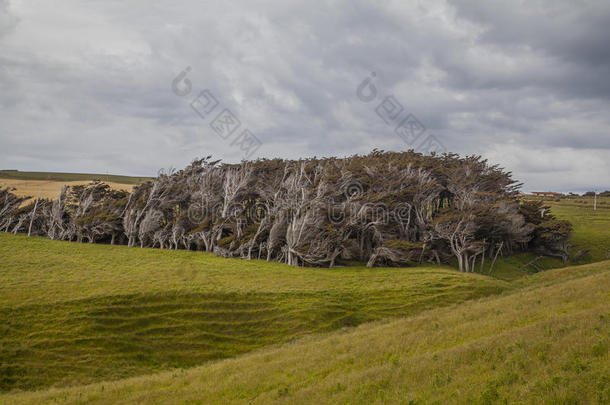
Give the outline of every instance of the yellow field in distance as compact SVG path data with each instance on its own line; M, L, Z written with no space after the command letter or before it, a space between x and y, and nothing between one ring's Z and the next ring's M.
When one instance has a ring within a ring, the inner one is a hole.
M0 187L10 187L16 189L12 192L19 196L29 196L35 199L40 194L41 199L42 198L54 199L58 197L61 190L64 185L72 186L77 185L87 184L91 181L67 181L45 180L32 180L8 179L0 178ZM107 182L108 185L114 189L121 190L131 191L135 184L124 184L113 182Z

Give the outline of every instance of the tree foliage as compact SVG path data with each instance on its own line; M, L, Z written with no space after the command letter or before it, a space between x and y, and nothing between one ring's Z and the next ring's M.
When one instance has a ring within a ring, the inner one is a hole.
M416 264L423 261L448 262L455 260L462 271L474 271L475 264L503 252L540 250L552 255L567 255L567 239L571 230L569 223L557 220L548 214L548 208L530 203L520 204L516 194L519 186L508 172L476 156L460 157L454 154L427 156L413 152L387 152L375 150L367 155L356 155L345 158L316 158L296 160L265 159L237 164L224 164L209 157L195 160L183 170L163 172L153 180L135 187L131 193L113 190L101 182L64 188L57 199L40 201L35 211L32 203L22 208L23 201L6 190L0 190L0 230L22 233L33 217L33 234L64 240L125 244L132 246L209 251L224 257L261 258L297 266L333 266L342 260L366 261L368 266Z

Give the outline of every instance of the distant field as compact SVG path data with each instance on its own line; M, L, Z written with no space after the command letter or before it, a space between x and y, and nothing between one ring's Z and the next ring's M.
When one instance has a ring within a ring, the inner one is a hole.
M129 184L134 185L153 179L149 177L138 177L118 175L100 174L76 173L44 172L28 172L12 170L0 170L0 179L33 180L41 180L63 182L71 182L73 181L86 182L94 180L100 180L106 182L112 182L122 184Z
M14 193L19 196L28 196L35 198L39 195L43 198L53 199L57 198L61 190L64 185L72 186L86 184L94 180L100 180L110 185L112 188L131 191L134 185L142 183L151 179L144 177L135 177L114 175L96 174L66 173L42 172L25 172L10 170L0 170L0 187L7 187L15 188Z
M0 392L15 389L29 390L122 378L175 368L192 367L210 360L235 356L271 344L289 341L313 333L327 332L379 319L403 316L501 292L509 288L507 283L482 276L462 274L450 269L437 267L368 269L363 267L327 269L296 268L278 263L219 258L209 253L132 248L121 246L82 244L0 233Z
M610 404L610 261L585 266L553 270L521 279L503 294L408 315L403 319L372 322L355 328L306 337L294 342L276 345L231 359L216 361L188 370L178 368L154 375L44 391L0 396L0 402L14 404L61 403L204 403L217 404L242 403L271 404L349 403L353 404L390 403L488 404L501 403L582 404ZM152 296L137 295L130 307L117 298L95 308L90 301L59 304L59 313L72 305L72 316L60 313L44 320L44 310L31 311L29 306L17 309L26 313L25 319L7 327L9 333L27 327L29 318L36 322L31 332L6 340L5 351L23 356L30 352L37 352L14 371L15 381L41 381L63 373L73 381L106 377L104 355L114 345L120 346L110 357L116 377L120 369L164 350L184 350L171 339L174 334L185 334L186 321L198 321L201 329L209 328L212 323L227 325L236 320L232 313L246 310L225 300L211 320L203 314L212 308L169 306L149 301ZM363 288L371 292L384 281L399 289L413 290L414 295L394 301L398 307L418 296L424 298L435 285L424 280L450 276L439 269L381 270L378 277L361 270L336 273L346 282L333 283L326 270L303 275L313 279L305 289L328 282L343 291ZM277 277L279 290L292 289L302 282L293 280L283 288L282 268L258 270L256 278ZM74 364L76 372L67 363L79 354L79 345L92 345ZM195 333L184 344L195 351L202 338ZM175 324L159 328L149 327L162 316ZM334 295L320 290L316 293L326 298L309 308L317 308ZM75 375L81 367L95 377L79 378ZM70 326L60 327L59 322L68 324L84 337L69 336ZM461 285L470 279L466 276L447 283ZM258 295L245 295L240 300L260 300ZM119 351L134 353L133 357L122 359ZM141 337L141 349L131 340L136 336ZM222 344L224 334L218 334L215 345ZM97 347L92 343L105 341L108 346ZM382 298L372 306L382 305L388 298ZM28 368L36 369L38 375L29 375ZM54 284L51 276L41 284ZM245 270L246 281L254 275ZM87 335L90 330L98 335L94 338ZM335 310L342 308L338 299ZM55 247L45 246L51 253ZM475 276L476 283L484 281Z
M30 180L8 179L0 178L0 187L10 187L15 189L12 192L16 195L25 197L26 196L36 198L39 194L41 198L56 199L64 185L73 186L77 185L88 184L90 181L63 181L41 180ZM111 182L106 183L113 189L131 191L135 184L126 184Z
M584 260L595 261L610 259L610 198L598 198L598 203L597 210L593 211L593 198L587 197L588 198L567 199L563 199L559 201L548 201L552 211L558 218L569 220L574 226L574 231L571 241L573 245L572 254L580 250L590 250L590 255Z
M574 264L581 264L584 262L591 262L610 259L610 197L597 197L597 209L594 211L594 201L593 197L574 197L558 199L534 197L528 196L527 199L542 199L545 203L551 207L551 212L560 219L568 220L573 224L574 228L573 234L571 240L572 245L571 253L574 254L582 250L588 250L589 254L579 261L571 263Z

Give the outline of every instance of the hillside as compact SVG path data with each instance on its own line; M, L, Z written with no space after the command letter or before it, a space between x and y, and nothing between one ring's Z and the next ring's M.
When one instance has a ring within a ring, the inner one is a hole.
M203 400L207 403L422 403L608 403L610 399L610 364L608 353L610 342L610 261L590 265L549 271L522 280L519 288L509 293L427 311L398 320L372 323L261 350L232 359L214 362L191 370L177 370L114 382L0 397L6 403L34 403L47 402L80 403L136 402L143 403L191 403Z
M460 273L447 266L425 266L406 268L368 268L356 265L333 268L297 268L274 262L220 258L210 253L63 242L0 232L0 403L31 403L132 402L155 403L196 402L202 398L211 403L462 403L529 402L538 397L540 403L607 403L610 398L609 342L610 330L610 261L538 272L541 268L562 266L560 260L543 259L528 267L534 255L524 254L500 258L491 276ZM593 212L589 199L551 201L553 213L574 223L572 254L588 246L590 253L573 262L602 260L610 242L610 208L603 203Z
M311 333L326 332L383 318L402 316L500 292L508 288L507 283L481 276L461 274L450 269L437 267L368 269L364 267L325 269L296 268L277 263L219 258L209 253L61 242L35 237L0 234L0 390L22 389L27 390L121 378L179 367L191 367L212 359L231 357L274 343L285 342Z

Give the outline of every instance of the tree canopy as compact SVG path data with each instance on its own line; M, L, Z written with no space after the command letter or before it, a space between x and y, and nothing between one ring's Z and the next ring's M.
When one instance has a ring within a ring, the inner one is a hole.
M162 172L157 178L137 186L130 193L110 189L108 185L97 181L85 186L65 187L55 201L44 200L22 206L24 199L18 198L7 189L0 190L0 229L16 233L29 231L33 234L63 240L126 244L132 246L209 251L224 257L261 258L299 266L333 266L343 260L365 261L368 266L417 264L423 261L444 262L456 261L461 271L473 271L475 264L503 252L535 250L565 258L571 224L557 220L539 203L520 203L517 192L520 186L509 173L477 156L462 157L452 154L427 156L413 152L388 152L375 150L369 154L338 158L315 158L296 160L264 159L233 164L224 164L209 157L198 159L182 170Z

